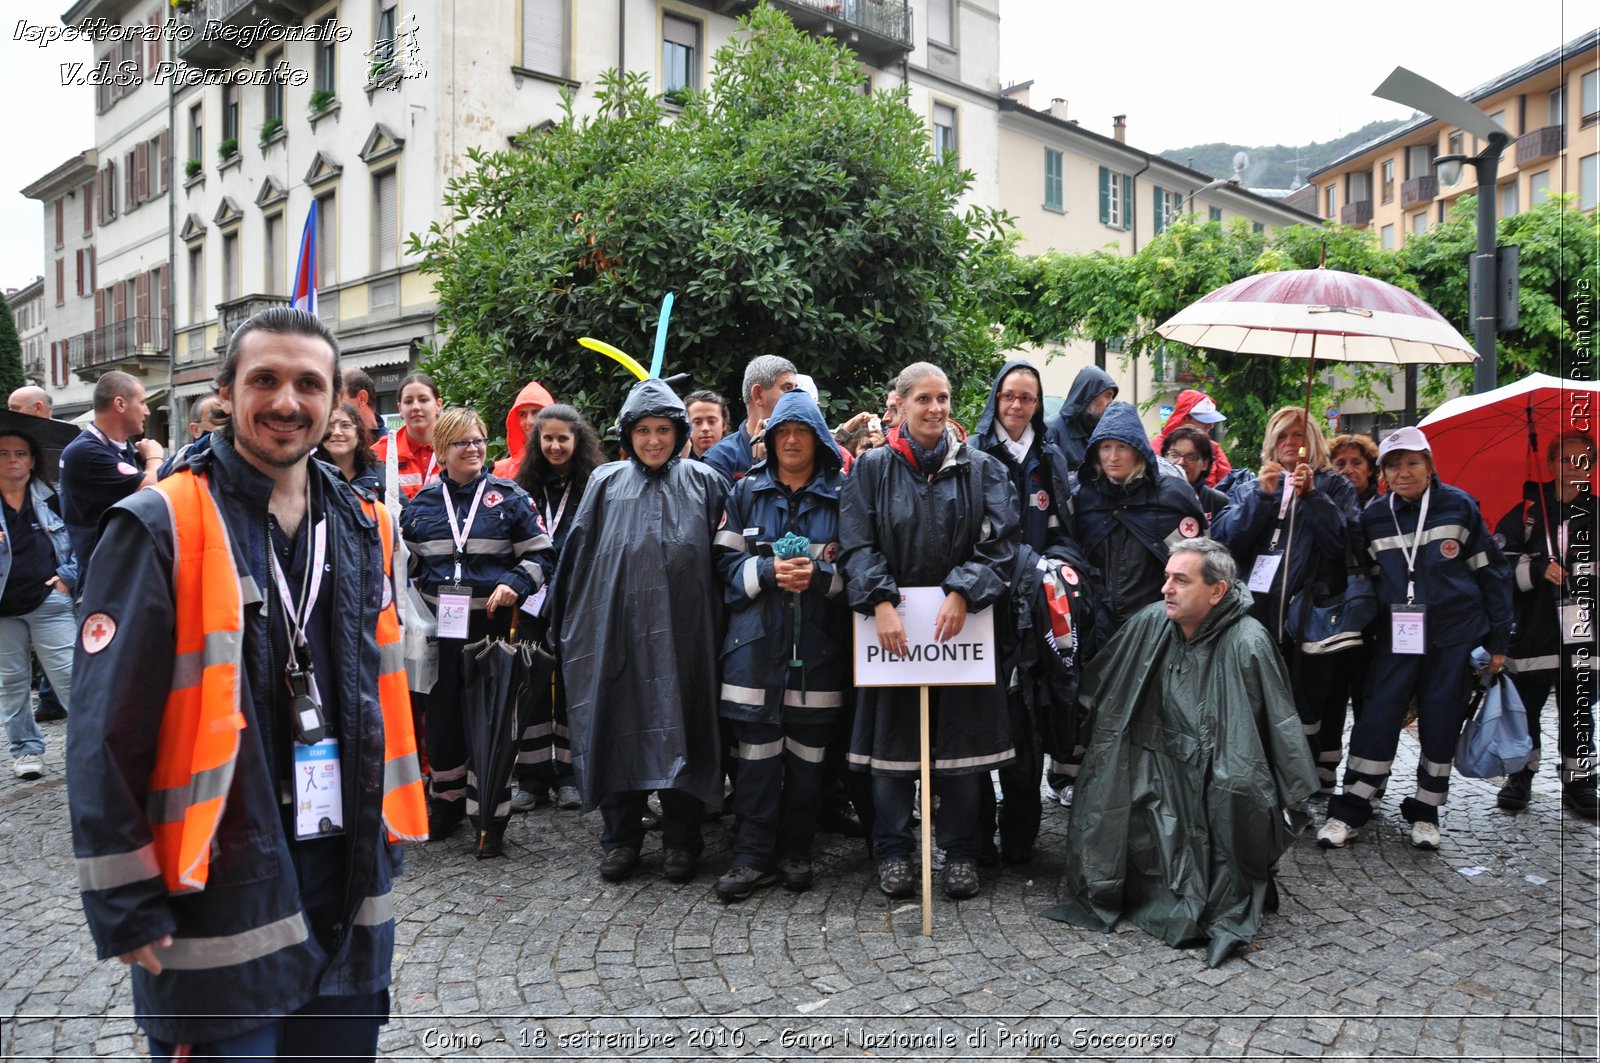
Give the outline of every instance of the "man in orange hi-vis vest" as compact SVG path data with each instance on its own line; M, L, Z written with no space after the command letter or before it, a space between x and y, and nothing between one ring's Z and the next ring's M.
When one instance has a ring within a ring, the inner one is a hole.
M69 805L83 903L98 955L131 965L136 1020L149 1036L151 1059L299 1056L375 1057L379 1027L386 1021L394 937L392 880L399 868L399 841L426 838L427 826L396 611L390 515L307 456L322 439L340 383L337 340L315 316L286 307L257 313L234 332L216 382L229 420L216 431L210 451L110 510L95 552L101 573L85 585L73 674L91 703L68 722Z

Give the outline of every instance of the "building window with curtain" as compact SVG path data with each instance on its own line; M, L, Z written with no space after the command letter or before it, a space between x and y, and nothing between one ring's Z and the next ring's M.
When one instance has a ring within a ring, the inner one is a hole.
M262 131L262 140L267 139L282 128L284 113L284 86L275 73L276 65L282 61L284 54L283 49L276 49L267 53L264 60L264 69L266 76L266 83L263 87L263 105L264 123Z
M188 249L188 269L189 319L191 323L198 322L209 317L205 301L205 284L203 246L196 243Z
M319 288L329 287L337 282L337 242L338 222L336 194L330 191L315 197L318 208L318 227L316 257L317 261L317 278Z
M569 0L522 0L522 24L521 65L524 69L564 79L568 77L567 48L570 31L568 17Z
M1044 205L1046 209L1058 211L1063 210L1063 153L1058 150L1046 148L1044 152Z
M1509 217L1518 213L1520 209L1519 196L1519 186L1517 180L1514 178L1509 182L1500 186L1499 217Z
M1394 198L1395 182L1395 164L1393 159L1384 161L1381 165L1381 199L1383 203L1392 202Z
M1579 171L1579 210L1590 211L1600 204L1600 153L1585 156L1580 160Z
M1223 212L1221 208L1212 206L1208 208L1208 222L1213 222L1220 223L1223 219Z
M316 42L314 56L314 72L313 94L321 93L331 100L336 94L336 43L335 39L337 26L334 18L323 20L321 27L328 39Z
M946 104L933 103L933 153L936 161L954 160L957 150L957 113L954 107Z
M664 15L662 21L663 50L662 67L663 95L676 101L681 100L685 93L699 88L700 23L671 15Z
M241 265L239 257L239 246L237 229L222 235L222 302L230 302L240 295L240 275Z
M283 231L283 216L281 212L264 216L263 233L263 290L266 294L275 295L284 294L286 287L283 276L284 264L282 247Z
M957 0L929 0L928 9L928 41L949 47L954 45L954 6Z
M1099 167L1099 218L1102 223L1113 228L1125 230L1131 228L1132 214L1130 207L1132 191L1132 177L1113 171L1106 167Z

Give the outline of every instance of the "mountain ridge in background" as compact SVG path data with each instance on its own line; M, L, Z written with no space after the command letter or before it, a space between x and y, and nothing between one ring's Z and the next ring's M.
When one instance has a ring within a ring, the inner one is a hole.
M1387 134L1411 119L1376 120L1346 135L1324 142L1295 146L1277 145L1252 147L1233 144L1214 143L1178 148L1160 152L1162 158L1188 166L1217 178L1227 178L1233 175L1233 157L1239 150L1244 150L1250 159L1244 180L1245 187L1291 189L1297 186L1294 179L1298 171L1301 185L1309 175L1362 144Z

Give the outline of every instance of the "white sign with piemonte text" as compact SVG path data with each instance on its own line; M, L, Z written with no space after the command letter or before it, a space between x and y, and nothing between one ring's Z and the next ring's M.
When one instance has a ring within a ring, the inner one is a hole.
M902 587L902 603L896 608L906 632L907 652L904 656L888 653L879 644L874 616L854 614L854 682L859 687L989 685L996 683L996 656L993 609L968 612L961 633L942 643L934 637L936 618L946 596L939 587Z

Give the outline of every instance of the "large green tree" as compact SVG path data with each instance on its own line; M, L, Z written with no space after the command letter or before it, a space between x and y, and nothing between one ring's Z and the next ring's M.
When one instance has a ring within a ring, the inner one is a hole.
M451 182L444 199L453 219L413 243L436 278L445 342L428 363L450 402L470 402L492 415L507 408L521 382L531 378L608 424L632 379L620 366L577 345L584 335L614 344L647 365L663 293L677 293L663 373L693 372L693 385L715 387L735 398L746 360L761 353L785 354L817 379L834 416L880 400L883 382L900 367L919 358L941 363L954 381L991 375L998 363L997 304L1010 295L1012 265L1007 220L991 211L957 208L971 177L952 159L934 160L926 128L900 89L862 94L862 69L843 46L799 32L785 16L761 6L715 56L708 91L688 94L671 120L641 75L610 73L600 80L597 114L579 117L569 98L562 122L506 151L472 153L471 172Z
M6 395L27 383L22 358L22 348L12 308L8 301L0 300L0 394Z

